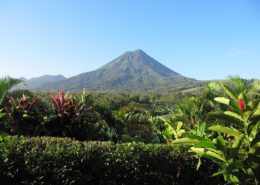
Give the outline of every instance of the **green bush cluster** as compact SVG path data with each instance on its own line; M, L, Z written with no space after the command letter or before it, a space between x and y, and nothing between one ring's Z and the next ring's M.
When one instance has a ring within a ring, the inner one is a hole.
M200 169L196 172L196 166L197 160L183 147L179 145L153 144L132 143L116 144L109 142L81 142L66 138L36 137L30 138L14 136L6 136L4 144L8 151L0 155L0 184L49 184L78 184L125 184L159 184L163 185L176 184L223 184L223 179L209 176L216 170L213 164L208 161L204 161Z

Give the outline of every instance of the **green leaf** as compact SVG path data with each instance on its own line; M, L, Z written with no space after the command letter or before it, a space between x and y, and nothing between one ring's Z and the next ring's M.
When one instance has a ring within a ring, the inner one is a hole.
M0 112L0 118L4 117L5 115L5 113Z
M228 142L222 137L224 136L220 135L216 138L215 143L215 147L216 145L217 149L221 150L224 154L227 152L226 143Z
M196 144L200 143L200 140L196 139L188 138L182 138L180 139L175 140L171 143L176 144Z
M238 148L242 145L243 140L245 136L246 135L242 134L238 137L237 137L235 141L233 142L232 147L233 148L237 149Z
M260 142L260 131L258 131L255 136L253 140L251 142L251 146L255 145L256 143Z
M230 136L234 136L236 138L240 136L241 134L242 136L242 133L236 129L234 128L224 127L220 125L214 125L216 126L212 126L207 129L213 131L214 131L222 133L226 133Z
M27 118L30 117L28 114L23 114L23 118Z
M254 122L260 121L260 114L255 114L251 117L251 121L256 121Z
M224 97L217 97L215 98L214 99L214 100L220 103L227 105L229 105L230 101L230 100Z
M4 139L0 134L0 143L4 141Z
M238 97L234 91L226 85L224 84L223 83L223 87L225 91L229 96L231 98L235 100L237 100L237 96Z
M205 139L205 138L198 136L189 136L185 138L178 139L172 142L172 143L177 144L197 144L203 141L205 142L210 141Z
M210 90L216 93L219 93L221 91L221 87L218 83L214 82L210 82L207 86Z
M237 102L238 101L230 100L230 106L233 110L234 111L237 113L242 115L243 113L243 112Z
M255 113L254 111L254 115L260 115L260 108L256 108Z
M234 123L242 127L244 127L243 122L240 120L234 117L227 114L225 114L222 112L211 112L207 114L207 116L206 120L212 120L214 119L221 120L229 122Z
M257 142L256 144L252 146L249 152L250 154L259 155L260 155L260 142Z
M202 123L197 124L197 130L196 131L198 136L203 136L205 132L206 127L206 123L204 122Z
M243 116L241 116L236 113L229 111L225 111L224 114L230 116L243 122L244 121L242 117Z
M179 121L177 124L177 130L176 128L177 131L181 130L182 126L183 126L183 122Z
M182 129L178 131L178 137L180 137L187 132L183 129Z
M252 111L248 111L244 112L243 116L244 122L248 122L249 119L252 115Z
M4 109L0 109L0 119L5 116L5 113L2 112L3 110Z
M197 154L198 155L202 157L205 157L211 159L216 159L223 162L227 162L226 161L222 152L220 151L210 149L206 148L201 148L191 147L191 150Z
M167 139L172 139L172 136L173 134L176 135L176 133L174 129L170 123L168 119L167 121L167 119L163 117L159 117L164 123L164 124L166 128L162 133L164 138Z
M233 159L237 158L239 150L240 150L244 140L245 136L243 133L242 135L241 135L237 138L236 139L232 144L231 154ZM234 162L238 162L237 160Z
M201 156L200 158L199 156L198 161L196 169L198 171L202 163L201 162Z
M233 183L235 184L239 184L239 180L236 176L232 175L229 175L228 180Z
M248 105L251 109L251 113L249 117L250 117L255 114L258 115L256 114L260 114L260 110L258 108L258 104L259 106L260 99L258 99L254 101L250 101L248 104Z
M213 173L212 177L218 176L219 175L223 175L225 173L225 169L222 169L222 170L215 173Z
M253 141L253 140L255 137L260 127L260 121L256 123L253 127L249 135L249 138L250 142Z
M8 77L6 78L0 78L0 105L1 105L4 98L8 91L13 87L21 82L21 80L16 79Z
M176 132L175 131L171 125L165 122L164 124L166 125L166 129L162 132L164 137L166 138L164 139L172 139L172 135Z
M209 148L216 149L216 146L214 145L215 144L210 141L204 140L206 141L201 141L200 143L196 144L196 147L201 148Z

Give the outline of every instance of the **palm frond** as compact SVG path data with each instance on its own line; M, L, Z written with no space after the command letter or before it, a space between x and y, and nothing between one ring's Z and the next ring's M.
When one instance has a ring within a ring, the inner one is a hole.
M0 78L0 105L1 105L4 98L8 91L13 87L23 81L21 81L21 80L9 77L3 77L5 78Z

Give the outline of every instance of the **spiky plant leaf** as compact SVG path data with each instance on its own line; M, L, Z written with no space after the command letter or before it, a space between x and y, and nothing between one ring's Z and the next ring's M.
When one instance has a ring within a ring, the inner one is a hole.
M228 95L228 96L234 100L237 100L238 95L230 88L226 85L224 84L223 83L223 87L225 91Z
M22 81L14 78L7 77L3 77L5 78L0 78L0 105L1 105L4 98L8 91L13 87L21 82Z

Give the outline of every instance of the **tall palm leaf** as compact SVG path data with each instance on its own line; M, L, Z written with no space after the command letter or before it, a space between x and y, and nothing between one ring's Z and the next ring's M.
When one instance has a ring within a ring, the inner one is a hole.
M21 82L21 80L9 77L3 77L5 78L0 78L0 105L1 105L4 98L7 92L13 87Z

